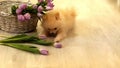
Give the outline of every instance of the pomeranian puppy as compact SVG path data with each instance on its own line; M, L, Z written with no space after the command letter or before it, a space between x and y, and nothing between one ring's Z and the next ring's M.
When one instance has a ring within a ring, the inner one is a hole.
M54 42L58 42L65 38L68 34L69 30L70 32L72 28L73 29L75 21L76 13L75 15L75 10L72 8L68 8L70 9L54 9L50 11L49 11L44 15L43 15L42 19L41 23L42 22L41 26L43 27L43 34L47 36L50 36L55 37Z

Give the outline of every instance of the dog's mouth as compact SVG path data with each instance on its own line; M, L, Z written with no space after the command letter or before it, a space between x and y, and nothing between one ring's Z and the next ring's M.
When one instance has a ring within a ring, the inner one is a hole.
M48 32L48 36L52 37L56 37L58 33L58 31L54 33L52 33Z

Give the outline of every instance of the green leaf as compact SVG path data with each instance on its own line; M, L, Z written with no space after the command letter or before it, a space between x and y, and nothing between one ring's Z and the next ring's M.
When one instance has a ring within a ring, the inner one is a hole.
M8 38L8 39L19 38L27 36L26 34L19 34L21 35L16 35Z
M21 50L26 51L31 53L40 54L40 51L36 48L38 47L28 45L24 45L19 43L2 43L2 45L11 47Z
M16 39L16 36L14 37L2 40L0 40L0 43L20 43L32 41L33 39L37 39L36 38L32 36L27 36L27 35L23 37L17 37Z
M35 5L45 7L47 4L47 2L45 1L40 2L42 3L38 3Z
M32 40L34 41L29 41L30 43L42 45L48 46L53 45L54 42L43 40Z
M27 8L22 11L22 14L29 13L33 14L37 14L38 11L37 10L32 8L32 6L28 6Z
M11 7L11 11L13 15L16 15L16 10L18 7L14 5Z
M51 41L43 40L36 37L23 34L19 35L18 35L10 37L6 39L0 40L0 43L30 43L42 45L48 46L53 45L53 42Z

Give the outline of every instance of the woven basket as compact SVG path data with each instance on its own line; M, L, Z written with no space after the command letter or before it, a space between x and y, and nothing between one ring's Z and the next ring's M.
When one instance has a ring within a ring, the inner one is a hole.
M30 20L29 20L22 22L18 21L16 16L15 16L11 14L10 16L8 12L8 16L6 13L4 16L4 13L2 14L0 14L0 29L8 32L15 33L21 33L30 32L36 29L37 24L38 20L37 16L36 15L32 15ZM9 10L11 10L7 7L9 6L6 7L9 9L3 9L2 4L4 7L6 3L7 5L15 2L13 1L8 1L10 2L4 1L2 2L0 2L1 3L2 3L0 6L0 11L1 11L5 12L2 10L6 10L4 11Z

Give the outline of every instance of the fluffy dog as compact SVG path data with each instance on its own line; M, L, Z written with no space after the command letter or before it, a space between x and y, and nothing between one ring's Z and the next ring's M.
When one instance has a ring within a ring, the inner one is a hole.
M68 9L54 9L50 11L48 11L44 16L43 14L42 20L42 24L41 24L43 28L43 32L44 30L43 34L47 36L51 36L55 37L54 42L58 42L62 40L63 39L68 35L69 31L71 31L71 29L73 29L75 22L75 16L76 18L75 10L72 8Z

